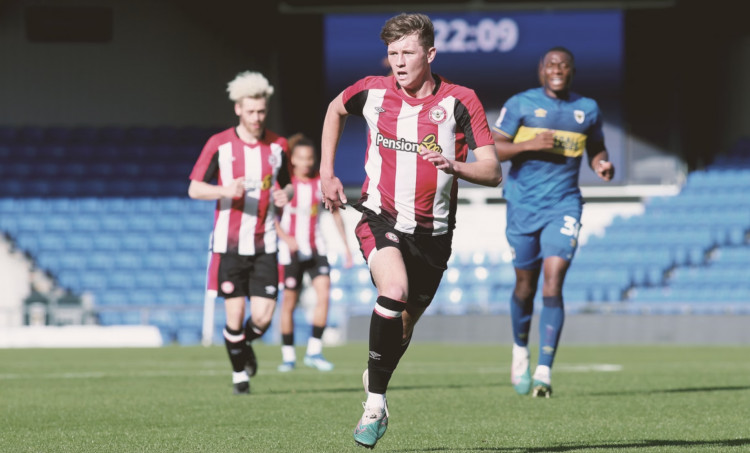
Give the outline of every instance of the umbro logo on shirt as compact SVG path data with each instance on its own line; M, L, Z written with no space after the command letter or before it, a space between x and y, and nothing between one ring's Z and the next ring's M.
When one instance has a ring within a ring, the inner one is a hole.
M379 106L375 106L374 109L376 112L377 113L384 113L386 110Z

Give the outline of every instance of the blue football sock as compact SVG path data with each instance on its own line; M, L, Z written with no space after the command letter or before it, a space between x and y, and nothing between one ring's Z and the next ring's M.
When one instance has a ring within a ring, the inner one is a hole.
M513 293L511 298L510 309L512 326L514 341L516 345L526 347L528 343L529 334L533 312L533 299L527 302L521 300Z
M540 338L539 365L544 365L551 367L557 351L558 344L564 321L565 316L562 296L551 296L549 297L543 297L543 306L540 317Z

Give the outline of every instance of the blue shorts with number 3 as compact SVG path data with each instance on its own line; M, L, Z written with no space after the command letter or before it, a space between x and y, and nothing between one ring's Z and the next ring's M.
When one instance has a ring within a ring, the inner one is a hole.
M507 219L506 236L513 253L513 263L516 268L529 270L540 268L544 258L552 256L558 256L569 261L573 258L578 245L578 238L582 208L581 204L576 203L544 210L530 211L507 204Z

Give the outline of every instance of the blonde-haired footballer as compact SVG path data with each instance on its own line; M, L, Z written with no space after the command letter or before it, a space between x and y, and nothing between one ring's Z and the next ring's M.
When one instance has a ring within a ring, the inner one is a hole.
M273 206L281 207L287 203L293 194L286 158L287 141L265 127L268 104L273 88L262 74L255 72L242 72L228 84L229 99L233 101L238 124L209 138L191 172L188 193L192 199L216 200L215 218L211 245L213 263L210 269L216 269L218 296L225 298L226 324L223 333L233 372L232 378L235 394L246 394L250 392L249 377L257 372L257 361L250 342L263 335L270 325L276 301L278 276L277 261L277 238L274 223ZM250 316L245 322L246 298L250 298ZM282 190L273 189L277 181Z

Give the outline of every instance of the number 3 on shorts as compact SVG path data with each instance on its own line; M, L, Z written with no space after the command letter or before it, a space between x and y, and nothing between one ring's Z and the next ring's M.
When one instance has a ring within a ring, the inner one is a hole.
M570 236L577 239L579 234L580 224L576 218L571 216L565 216L563 218L564 222L564 226L560 230L561 233L565 235Z

